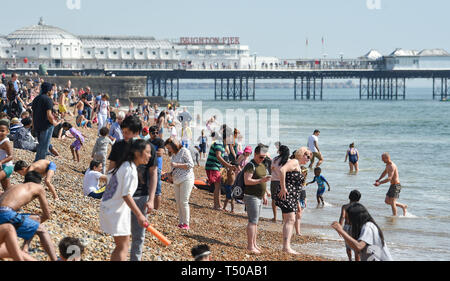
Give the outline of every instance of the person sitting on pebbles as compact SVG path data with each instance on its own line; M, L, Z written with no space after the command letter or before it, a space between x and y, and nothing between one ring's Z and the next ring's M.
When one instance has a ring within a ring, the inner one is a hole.
M56 171L56 164L51 161L43 159L33 163L29 165L24 161L21 160L16 162L14 167L14 171L23 176L25 176L28 172L35 171L39 173L43 177L45 177L45 184L49 189L54 199L56 200L59 199L54 186L52 183L52 179Z
M0 225L5 224L11 224L16 228L17 236L25 240L23 251L27 253L30 244L34 236L37 234L45 251L49 256L51 261L56 261L57 259L55 248L49 233L42 224L49 219L51 215L51 211L46 196L45 188L41 185L42 177L37 171L31 171L25 175L25 180L23 184L19 184L12 186L0 196ZM18 211L35 199L38 199L42 211L42 215L19 214Z

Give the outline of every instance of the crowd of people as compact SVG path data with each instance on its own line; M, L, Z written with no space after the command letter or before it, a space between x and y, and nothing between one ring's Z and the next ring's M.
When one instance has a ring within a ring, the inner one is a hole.
M147 100L135 107L132 102L127 110L123 110L118 99L111 106L109 94L103 93L96 94L88 87L79 90L72 87L70 81L62 87L32 77L21 83L15 72L9 81L3 76L0 92L2 96L0 123L0 180L3 190L0 194L0 258L10 258L16 260L33 260L26 250L35 235L39 237L42 246L51 260L58 260L55 247L43 223L51 218L45 189L41 184L43 178L54 199L58 200L57 188L51 183L57 169L55 163L46 159L48 155L60 155L51 145L51 138L70 138L74 140L70 147L74 161L80 162L80 152L87 138L77 128L93 128L97 133L97 139L91 153L92 160L84 175L82 193L93 200L100 200L99 219L100 227L103 232L114 237L115 248L111 254L111 261L125 261L130 251L130 261L141 261L149 212L161 208L161 185L163 179L173 185L178 216L178 228L187 232L190 228L190 213L189 200L195 182L194 165L203 159L208 182L213 188L213 209L223 211L230 202L232 213L235 208L235 202L244 204L248 219L247 229L248 251L254 254L263 252L257 243L258 224L262 206L271 198L275 222L277 217L277 208L281 209L283 222L282 250L291 254L298 254L291 247L291 239L294 230L301 236L300 227L302 212L306 207L306 186L313 183L318 184L317 197L318 205L324 203L325 184L330 185L323 175L320 166L324 161L317 142L320 131L316 130L308 141L308 147L301 147L292 153L287 146L276 143L278 154L273 160L268 152L269 147L259 143L254 149L242 143L243 138L238 129L233 129L225 124L213 130L214 116L207 121L198 139L194 142L190 124L192 118L186 108L179 110L172 104L161 110L157 104L151 105ZM332 225L360 260L381 259L391 259L381 230L355 196L356 191L349 196L351 201L342 211L340 222ZM407 206L397 202L401 188L396 167L386 152L381 158L388 166L374 186L391 182L391 188L386 197L386 204L391 205L395 216L397 207L401 207L406 215ZM39 216L17 213L35 198L39 200L43 215ZM14 148L30 150L36 153L35 162L30 164L14 157ZM358 152L352 143L346 155L350 161L350 168L358 171ZM80 245L79 239L68 237L58 245L62 252L70 245ZM9 179L14 171L24 177L24 183L11 186ZM202 246L192 251L196 259L210 254L209 248ZM170 158L170 172L163 173L163 157L166 152ZM237 198L235 190L238 185L243 189L243 198ZM314 169L314 180L307 183L308 170ZM370 255L368 251L380 245L382 250ZM20 248L17 242L17 236L25 240L24 247ZM74 125L66 120L68 116L76 117ZM67 253L60 253L60 260L68 259ZM320 160L313 168L314 158ZM223 190L226 196L222 206ZM163 141L164 134L169 136Z

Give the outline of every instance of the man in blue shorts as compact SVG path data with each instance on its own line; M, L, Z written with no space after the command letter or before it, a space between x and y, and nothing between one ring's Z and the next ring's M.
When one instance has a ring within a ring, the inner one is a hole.
M10 223L16 228L17 236L25 240L24 250L26 253L33 236L37 234L44 249L49 256L51 261L56 261L57 259L55 247L48 232L42 224L43 223L50 218L51 212L46 197L46 193L44 188L41 184L42 178L38 172L34 171L25 174L25 183L12 186L0 196L0 225ZM42 216L27 214L19 214L18 211L36 198L38 199L42 210Z
M29 165L24 161L17 161L14 167L14 171L18 173L24 177L28 172L35 171L39 173L41 177L45 177L45 184L49 189L52 194L54 199L58 199L58 196L56 192L55 188L52 183L52 179L56 171L56 165L54 162L44 159L45 160L40 160L33 163Z

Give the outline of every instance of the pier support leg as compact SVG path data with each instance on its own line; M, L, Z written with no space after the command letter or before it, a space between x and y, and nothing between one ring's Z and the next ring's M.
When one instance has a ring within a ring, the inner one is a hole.
M294 78L294 100L297 100L297 78Z
M320 90L320 99L322 102L323 98L323 77L321 77Z
M304 98L304 79L305 78L301 77L301 100L305 99Z

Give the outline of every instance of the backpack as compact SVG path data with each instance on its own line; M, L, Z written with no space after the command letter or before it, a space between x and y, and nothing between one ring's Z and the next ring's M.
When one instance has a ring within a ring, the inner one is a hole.
M231 195L233 199L239 200L243 200L244 196L245 188L245 181L244 177L245 171L245 167L237 176L234 183L232 187ZM254 168L255 169L256 169L255 165L250 160L249 164L252 164Z

